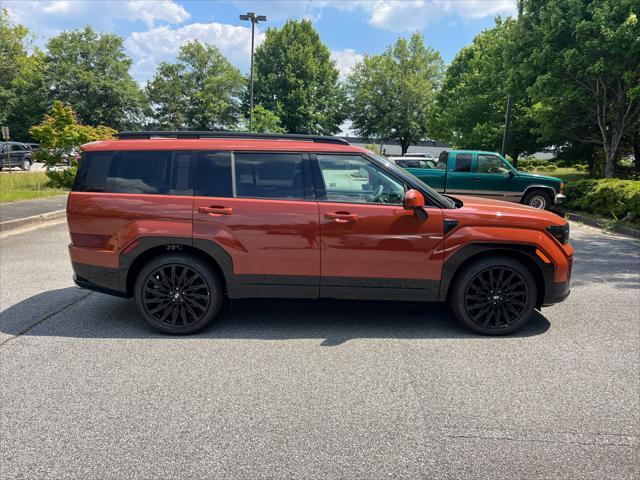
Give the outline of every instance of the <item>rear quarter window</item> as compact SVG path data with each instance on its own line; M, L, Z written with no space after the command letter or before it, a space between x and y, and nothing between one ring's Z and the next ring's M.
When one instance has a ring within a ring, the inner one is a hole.
M80 162L80 166L72 191L138 194L160 194L185 195L192 194L190 187L190 174L192 162L192 155L183 155L179 152L167 151L113 151L111 152L86 152Z

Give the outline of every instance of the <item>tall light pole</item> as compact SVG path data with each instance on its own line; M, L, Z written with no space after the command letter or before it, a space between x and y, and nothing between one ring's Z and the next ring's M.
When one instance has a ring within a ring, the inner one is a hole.
M260 22L264 22L267 21L267 17L263 15L257 15L253 12L248 12L247 14L239 16L240 20L247 21L251 21L252 25L251 30L251 58L250 81L250 122L249 129L250 133L253 129L252 127L253 123L253 105L254 101L253 96L254 72L254 39L255 25Z
M501 155L505 158L508 145L512 106L512 96L510 92L507 98L507 103L505 117L505 123L503 133L503 138L501 151ZM517 0L518 15L517 18L519 21L523 13L524 3L523 0Z

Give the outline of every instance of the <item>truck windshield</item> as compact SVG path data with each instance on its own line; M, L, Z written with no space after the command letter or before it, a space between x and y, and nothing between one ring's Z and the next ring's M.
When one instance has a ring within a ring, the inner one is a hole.
M451 199L442 195L425 183L388 159L379 155L371 154L374 157L396 173L399 177L417 184L431 196L437 199L441 203L449 208L456 208L456 203Z

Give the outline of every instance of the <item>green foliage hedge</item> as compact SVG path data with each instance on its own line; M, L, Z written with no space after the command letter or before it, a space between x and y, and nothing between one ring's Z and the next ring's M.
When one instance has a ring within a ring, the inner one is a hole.
M616 218L621 220L629 215L636 222L640 217L640 181L634 180L604 179L587 179L568 183L565 188L566 200L565 205L570 208Z

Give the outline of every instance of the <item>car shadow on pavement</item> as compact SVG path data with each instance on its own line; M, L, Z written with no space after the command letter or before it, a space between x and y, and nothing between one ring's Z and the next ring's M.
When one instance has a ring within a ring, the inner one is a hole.
M322 339L321 346L336 346L353 339L373 338L406 339L466 338L480 340L492 338L473 334L457 322L445 304L423 303L331 300L293 300L257 299L228 301L213 324L202 332L187 337L171 337L155 332L140 318L134 301L109 296L75 288L66 288L38 294L14 305L0 313L0 334L12 335L51 336L82 338L125 338L129 339L158 338L181 340L188 339L252 339L263 340ZM536 310L527 326L509 337L526 337L544 334L550 327L550 322Z

